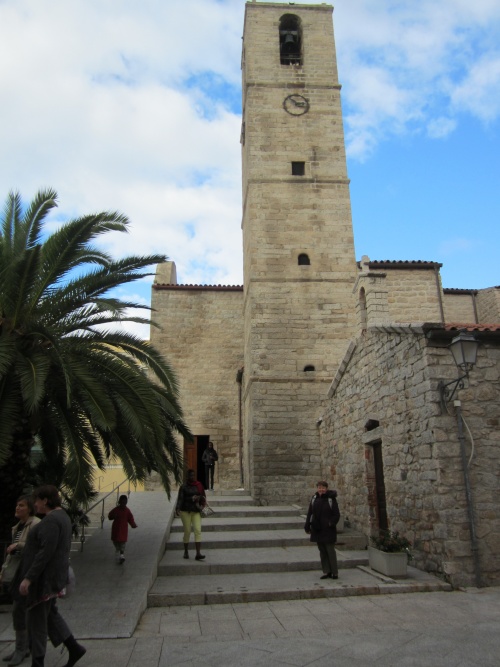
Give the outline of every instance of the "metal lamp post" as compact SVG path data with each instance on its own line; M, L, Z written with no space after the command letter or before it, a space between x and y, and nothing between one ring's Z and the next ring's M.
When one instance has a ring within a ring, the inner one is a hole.
M472 334L462 331L451 342L449 346L458 369L462 374L455 380L446 383L440 381L439 386L441 403L444 408L452 400L457 390L464 388L464 381L476 363L479 342ZM474 566L476 584L477 588L482 586L479 556L479 548L476 531L473 500L468 466L462 413L460 400L454 400L463 471L464 477L472 554Z

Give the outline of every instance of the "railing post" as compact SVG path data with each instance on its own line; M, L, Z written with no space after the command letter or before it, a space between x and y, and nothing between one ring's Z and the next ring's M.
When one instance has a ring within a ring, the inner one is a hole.
M105 503L106 499L114 493L115 489L117 493L116 500L116 504L118 504L119 496L119 492L121 484L125 484L127 480L126 478L123 482L117 485L114 481L113 484L113 489L108 493L100 500L86 510L86 514L82 514L82 516L79 520L79 524L81 528L81 534L80 538L81 546L81 551L83 551L83 545L86 540L85 529L85 525L83 522L83 518L96 507L102 502L101 517L101 530L104 526L105 516ZM130 496L130 479L129 481L129 494Z
M85 524L83 523L81 523L81 533L80 538L81 546L80 551L83 552L84 543L86 538L85 537Z

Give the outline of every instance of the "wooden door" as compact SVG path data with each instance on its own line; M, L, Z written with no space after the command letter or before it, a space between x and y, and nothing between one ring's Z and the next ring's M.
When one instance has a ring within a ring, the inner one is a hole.
M197 437L195 436L193 441L189 442L184 440L184 470L193 469L198 477L197 462L198 457L197 452Z

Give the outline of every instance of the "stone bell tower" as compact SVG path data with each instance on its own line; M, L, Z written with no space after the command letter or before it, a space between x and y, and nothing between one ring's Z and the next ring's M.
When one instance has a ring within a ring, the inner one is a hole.
M243 434L247 488L257 497L273 503L303 499L320 475L319 435L317 425L321 404L355 326L353 289L356 270L340 96L332 21L332 6L250 2L246 4L243 50L243 105L242 146L243 176L244 315Z

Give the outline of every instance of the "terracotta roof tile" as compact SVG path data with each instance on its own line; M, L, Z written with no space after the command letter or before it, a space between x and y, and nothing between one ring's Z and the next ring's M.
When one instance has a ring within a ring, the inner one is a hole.
M491 332L500 333L500 323L484 324L457 323L448 323L444 325L444 329L448 331L455 331L464 330L470 332Z
M428 269L436 267L438 268L442 267L442 264L437 262L420 260L374 260L369 262L369 268L390 269L418 269L416 270L424 269Z

